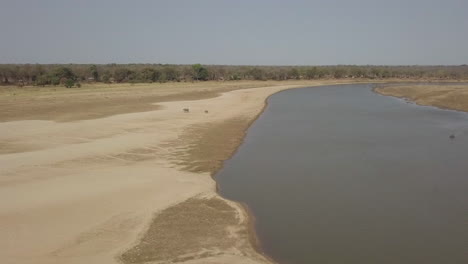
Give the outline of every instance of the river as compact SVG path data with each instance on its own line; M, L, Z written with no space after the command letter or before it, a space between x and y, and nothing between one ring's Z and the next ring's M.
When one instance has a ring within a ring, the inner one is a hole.
M222 196L247 204L255 217L255 228L264 252L280 263L293 264L314 263L342 264L346 263L413 264L468 263L468 122L468 114L407 103L403 100L374 93L371 84L352 84L287 90L271 96L264 112L249 129L244 142L233 157L227 161L216 177Z

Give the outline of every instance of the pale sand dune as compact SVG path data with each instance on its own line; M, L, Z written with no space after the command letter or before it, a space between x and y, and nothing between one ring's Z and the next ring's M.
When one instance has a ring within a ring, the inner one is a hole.
M277 86L227 92L219 97L195 101L183 101L159 103L163 109L149 112L123 114L97 119L68 122L40 121L16 121L0 123L0 142L15 150L0 156L0 258L2 263L116 263L120 254L137 243L139 237L143 235L155 213L192 197L216 199L215 183L207 173L194 173L183 170L173 162L172 147L184 148L183 144L174 144L185 128L201 123L216 122L238 117L253 119L263 108L265 99L271 94L292 86ZM230 207L235 206L235 225L227 223L224 229L233 230L230 235L245 241L219 248L216 254L216 246L207 249L207 254L186 253L186 263L250 263L267 262L265 258L255 253L243 228L236 231L236 225L246 225L245 212L229 201ZM206 238L199 239L223 240L223 237L210 237L208 233ZM182 108L190 108L190 113L183 113Z

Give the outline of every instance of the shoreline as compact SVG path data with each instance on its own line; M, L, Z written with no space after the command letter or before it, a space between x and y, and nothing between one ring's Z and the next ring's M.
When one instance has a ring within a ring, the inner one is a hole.
M240 136L241 139L239 143L232 152L227 159L223 160L221 166L215 170L211 172L211 177L214 181L216 185L216 191L217 195L232 202L244 211L247 216L247 221L246 225L248 230L249 238L250 243L256 252L264 257L268 260L268 263L274 264L278 264L274 259L265 252L261 242L257 234L256 227L256 218L254 214L248 205L248 204L242 202L226 199L220 192L221 189L217 180L216 181L216 176L220 170L224 167L224 163L228 160L232 158L238 151L242 144L244 143L247 132L250 128L258 119L264 112L268 106L268 101L270 97L278 93L291 89L296 89L307 88L310 86L306 86L300 87L287 88L283 90L278 91L269 95L264 99L262 108L256 116L250 120Z
M216 174L224 167L224 162L232 158L238 151L241 145L244 143L247 132L256 120L263 114L265 110L268 106L268 101L270 97L287 90L294 89L298 89L318 87L322 86L331 85L336 85L357 84L362 83L364 84L373 82L345 82L341 83L322 83L310 85L295 87L291 87L280 90L273 93L267 96L263 101L263 106L259 113L253 118L248 122L248 124L243 131L241 136L241 140L229 157L222 162L222 166L211 172L211 178L215 181L216 185L216 193L225 200L226 198L220 192L220 188L218 183L216 180ZM264 257L268 260L268 263L274 264L278 264L274 259L265 252L260 239L257 234L255 225L256 221L256 218L254 214L246 203L227 199L230 201L234 203L242 209L247 214L248 218L247 226L248 226L250 241L256 252Z
M446 107L441 107L436 105L426 104L420 104L415 102L408 98L404 97L385 94L381 93L377 91L378 87L373 87L371 90L376 93L383 96L388 96L393 97L400 100L403 99L410 103L417 105L416 107L422 106L426 107L435 108L439 109L444 110L459 112L464 114L468 113L468 111L459 110L454 108ZM252 123L253 124L265 110L268 106L268 100L271 96L275 95L284 91L285 90L274 93L265 99L265 107L263 108L261 113L256 117ZM253 224L255 224L255 217L254 213L250 210L248 210L248 205L241 204L241 206L245 206L248 211L248 213L252 218L254 220ZM267 257L268 257L270 261L273 261L273 263L277 263L272 258L266 254L264 250L258 252L262 254L263 254ZM260 244L260 241L256 233L252 235L255 236L259 242ZM437 85L442 86L448 85L446 84L441 84L443 83ZM254 225L252 233L253 232L255 232L255 227ZM464 89L468 90L468 84ZM313 86L309 87L313 89ZM251 127L249 126L250 127L246 129L248 130ZM453 139L452 135L450 139ZM235 153L233 155L239 150L237 149ZM421 87L424 88L423 84ZM261 248L261 243L260 245L260 250ZM302 87L305 88L309 88L307 87ZM300 86L298 89L301 88Z
M245 203L237 201L230 200L242 209L246 213L247 217L247 226L249 237L250 243L254 249L257 253L263 256L267 259L269 263L274 264L278 264L269 255L265 253L260 240L257 234L255 225L256 223L256 218L249 206ZM222 165L217 169L211 172L211 177L214 181L216 185L216 194L223 198L226 199L220 192L221 189L217 180L216 181L216 176L220 170L224 167L224 163L228 160L232 158L238 151L241 146L244 142L248 130L263 113L268 106L268 99L272 96L285 90L281 90L270 95L264 99L262 108L258 114L254 118L250 120L240 136L241 139L239 143L235 148L228 158L222 161ZM297 87L300 88L307 88L305 87ZM296 89L294 88L287 88L290 89Z
M149 236L149 241L156 241L163 236L175 238L143 252L152 262L176 260L186 263L208 263L212 262L235 263L269 263L264 256L255 251L247 229L251 223L246 210L233 202L225 201L216 191L216 183L206 168L216 168L217 157L226 158L218 152L224 148L226 135L222 134L221 149L210 142L204 149L217 155L208 157L208 166L201 170L188 168L183 162L198 164L200 157L185 157L190 150L194 136L202 136L220 124L240 117L249 121L263 109L265 97L277 91L290 87L303 87L309 85L294 83L276 83L277 86L265 86L265 82L257 82L244 89L236 82L233 91L221 91L219 96L188 101L178 100L158 103L159 110L114 115L95 119L84 119L61 122L42 120L22 120L20 115L12 122L0 122L0 127L5 133L0 134L0 145L9 147L0 156L2 171L0 177L0 213L4 216L0 221L0 235L7 238L0 243L0 259L10 263L120 263L122 254L141 242L153 224L157 227L170 225L156 234L160 238ZM195 233L180 240L178 230L194 231L199 230L207 231L203 235ZM206 218L219 221L216 225L208 224L201 225L196 220ZM175 221L166 219L174 212L189 217L177 217ZM202 129L201 134L187 130L192 128ZM208 215L199 215L198 209L207 210ZM190 113L182 112L185 107L190 107ZM181 86L182 99L186 88ZM142 263L145 261L136 259L133 263ZM128 93L135 94L134 89L130 88ZM201 89L210 84L201 83Z
M247 131L268 106L269 97L279 92L290 89L339 84L378 83L374 80L321 80L308 82L198 83L189 89L182 84L161 85L165 90L150 90L159 97L162 92L172 100L156 100L157 110L142 112L132 106L117 111L119 115L107 116L109 109L104 109L102 113L91 113L96 119L81 119L83 110L78 111L79 119L72 115L57 115L58 121L36 120L19 120L11 122L0 122L0 128L7 132L0 136L0 146L6 146L7 152L0 153L0 164L4 164L0 182L0 198L11 203L0 203L0 213L8 217L0 221L0 234L11 239L0 244L0 259L14 263L114 263L124 255L128 257L126 263L143 263L142 255L152 262L176 260L183 263L275 263L264 252L255 230L255 217L246 205L225 199L220 195L216 175L226 161L234 155L244 141ZM171 239L152 247L140 248L147 242L156 243L162 238L180 237L179 229L192 234L194 225L208 235L195 233L181 240ZM99 102L113 104L110 92L92 91L79 98L84 101L97 94L103 97ZM144 95L149 91L129 86L128 96ZM128 95L119 90L117 103ZM201 98L183 95L194 94L203 91ZM69 100L74 100L80 91L74 91ZM219 219L212 226L206 219ZM190 108L190 113L183 113L182 108ZM208 210L206 215L200 215L199 210ZM202 222L192 222L202 216ZM137 96L130 103L139 102ZM25 231L17 233L19 226ZM65 94L60 97L68 100Z
M255 229L255 216L247 204L240 202L231 200L243 209L247 214L250 220L248 225L249 227L252 244L258 253L262 255L267 258L270 263L274 264L278 264L272 257L265 253L260 240ZM240 147L243 143L248 130L251 126L263 113L268 106L268 101L271 96L290 89L294 89L309 88L327 85L335 85L333 84L318 84L309 86L288 88L283 90L278 91L272 94L265 98L264 102L264 106L260 112L251 120L245 130L243 131L242 140L233 152L228 159L224 160L223 163L228 160L232 158L237 152ZM381 87L376 87L372 88L372 91L378 94L385 96L389 96L409 101L421 106L429 106L447 110L464 112L464 113L468 112L468 111L459 110L447 107L447 108L440 107L433 105L418 104L410 99L405 97L398 96L385 94L380 90L385 89L385 86ZM211 176L216 183L216 190L217 194L225 199L221 194L219 185L216 180L216 174L221 170L223 166L220 167L220 168L212 173ZM335 83L338 84L349 84L364 83L362 84L370 83L379 84L379 82L376 83L372 82L345 82L343 83ZM398 84L400 82L382 82L383 85L390 83ZM448 83L453 84L461 81L449 81ZM444 85L442 83L438 85Z
M404 101L421 106L425 106L434 107L440 109L461 112L465 113L468 112L468 84L459 84L451 82L447 82L445 83L432 84L430 83L423 83L426 85L417 85L417 86L405 84L393 86L385 86L372 88L372 91L383 96L388 96L404 100ZM449 84L451 85L444 85Z
M253 117L249 118L245 125L242 129L241 133L237 135L237 142L234 147L230 152L221 162L220 166L214 167L214 169L209 170L210 177L215 186L215 197L228 201L232 207L237 207L236 209L241 211L246 217L244 225L246 227L248 236L248 241L254 252L263 258L263 261L253 263L266 263L277 264L277 262L264 252L263 248L255 230L255 216L247 204L241 202L228 199L222 196L220 192L220 188L218 183L216 180L216 175L223 167L225 161L233 157L243 143L248 130L251 126L263 113L268 106L268 101L270 97L280 92L291 89L295 89L312 87L326 85L345 84L349 84L349 82L334 82L332 83L319 83L303 85L295 85L281 86L273 92L269 92L267 96L262 101L262 107ZM267 89L272 89L276 87L260 87ZM251 88L254 89L261 89L259 88ZM362 83L361 81L356 83ZM220 94L221 97L224 94Z

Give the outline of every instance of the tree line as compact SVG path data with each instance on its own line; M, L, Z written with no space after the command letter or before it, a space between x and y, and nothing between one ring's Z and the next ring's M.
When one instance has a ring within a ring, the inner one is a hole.
M368 65L364 66L352 65L322 66L240 66L218 65L173 65L151 64L102 64L98 65L88 64L0 64L0 85L35 85L39 86L52 85L64 85L68 87L78 86L82 83L102 82L107 83L137 83L166 82L184 82L218 80L259 80L326 79L356 78L377 79L393 78L410 79L468 79L468 65L450 66L376 66Z

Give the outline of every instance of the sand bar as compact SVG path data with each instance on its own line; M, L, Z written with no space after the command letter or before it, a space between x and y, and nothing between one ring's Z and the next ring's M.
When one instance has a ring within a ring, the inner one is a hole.
M385 86L375 89L375 91L383 95L392 96L406 99L420 105L433 106L441 108L468 112L468 85L464 84L439 85L437 84L409 85Z
M1 92L0 107L4 111L0 118L0 254L2 263L132 263L269 263L268 259L256 251L249 227L249 218L244 209L237 204L223 199L217 194L215 181L210 177L235 150L240 143L247 127L261 112L268 96L285 89L333 83L337 81L312 81L308 82L252 82L177 84L167 86L87 89L66 91L34 91L12 89Z

